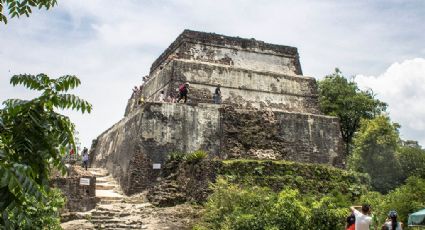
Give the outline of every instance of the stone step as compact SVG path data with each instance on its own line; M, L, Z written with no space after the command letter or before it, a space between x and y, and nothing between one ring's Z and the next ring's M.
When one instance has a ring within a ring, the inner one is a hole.
M116 215L116 214L120 212L111 211L113 210L105 211L99 211L95 210L97 211L92 212L92 218L98 217L101 216L112 217Z
M95 226L96 229L108 229L112 230L125 229L147 229L147 226L143 226L142 224L138 225L134 225L116 224L100 224Z
M114 218L114 215L108 216L110 215L95 215L97 216L93 216L92 215L91 220L96 221L112 219Z
M105 205L119 203L120 203L124 200L100 200L102 201L98 202L98 204Z
M88 171L93 174L93 175L97 177L108 176L109 174L109 172L107 170L99 168L89 168Z
M96 183L96 190L111 190L117 187L117 185L110 184L104 183Z
M104 176L106 177L96 177L96 182L103 183L107 183L107 182L111 183L115 183L116 185L115 179L113 177L109 176Z
M96 197L100 198L101 199L123 199L124 197L124 196L120 194L115 192L112 190L96 190Z
M101 201L123 201L123 198L117 197L97 197L101 199Z
M92 222L94 224L116 224L122 222L122 220L118 219L93 219L93 218L89 221Z
M104 219L105 218L121 217L120 218L131 216L132 214L137 214L137 212L135 213L134 212L130 213L119 210L109 210L107 211L96 211L92 212L92 218L95 218L100 217Z

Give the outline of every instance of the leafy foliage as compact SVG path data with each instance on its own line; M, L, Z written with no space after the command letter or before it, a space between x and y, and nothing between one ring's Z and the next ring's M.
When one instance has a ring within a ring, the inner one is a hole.
M50 197L44 202L39 202L33 197L26 197L25 201L18 208L8 212L10 224L9 225L14 227L18 229L25 229L31 226L31 229L43 229L43 227L47 227L50 229L61 229L60 224L59 212L57 211L65 205L65 199L59 189L52 189L47 192L46 197ZM25 215L20 219L21 213L25 213Z
M5 11L7 11L12 18L14 17L18 17L18 18L23 15L30 16L28 15L32 13L32 11L31 7L36 7L39 9L44 8L47 10L56 5L57 5L57 0L0 0L0 22L8 23L7 22L7 18L4 12Z
M341 126L340 126L342 137L346 145L346 155L348 155L354 134L359 128L361 119L372 119L386 109L386 104L374 98L373 92L365 91L361 91L355 82L350 82L344 77L339 69L336 69L334 73L325 77L323 80L319 81L319 101L321 110L327 115L336 116L340 119Z
M371 177L373 188L380 192L385 193L392 189L396 188L401 182L401 172L399 164L396 157L396 153L399 141L398 124L392 124L387 116L379 116L372 120L363 120L361 127L354 139L354 149L353 154L350 160L350 167L356 171L368 173Z
M318 201L314 201L311 208L311 216L309 222L311 229L322 230L336 230L343 229L344 225L344 221L347 214L348 199L337 193L335 197L331 196L326 196L322 198Z
M202 150L198 150L196 151L195 151L186 155L185 156L185 160L190 163L195 163L200 161L208 156L208 153Z
M170 162L174 161L179 162L183 161L185 158L186 154L181 152L173 152L169 154L167 158L167 161Z
M335 190L347 195L353 200L357 198L368 190L370 183L370 179L367 174L344 170L324 165L316 164L309 164L285 161L255 160L225 160L220 168L219 174L225 176L230 182L244 185L245 186L262 186L271 188L275 191L279 191L285 188L295 188L304 194L310 193L319 196L323 194L331 193Z
M233 185L220 178L212 187L214 192L210 197L206 205L206 210L202 222L197 225L194 229L283 229L342 229L344 225L344 218L349 212L346 206L347 201L338 200L342 196L325 196L315 201L317 197L309 195L302 196L296 189L287 188L278 193L274 192L267 188L263 188L255 186L243 188Z
M66 153L66 146L71 145L75 150L74 135L74 126L67 117L55 112L54 108L72 108L83 112L90 112L92 107L89 103L73 95L63 93L78 86L81 82L74 76L66 76L56 79L51 79L45 74L36 75L16 75L11 78L11 85L23 85L30 89L42 91L42 95L29 101L14 99L10 99L3 102L5 107L0 110L0 173L2 177L0 181L0 210L2 217L0 224L10 228L15 223L13 218L17 218L17 223L25 223L31 225L31 212L23 212L26 202L46 202L49 192L48 178L53 168L57 168L65 172L63 157Z
M407 178L411 176L416 176L425 179L425 150L424 150L419 147L414 147L404 146L399 148L399 150L397 154L397 158L400 163L403 175L402 174L403 178Z
M411 177L407 179L405 184L388 193L387 195L382 195L376 192L371 192L361 197L361 202L369 203L372 207L376 216L376 222L382 224L385 220L389 211L392 210L396 210L398 214L398 220L402 221L403 223L407 223L408 215L421 209L425 208L425 180L417 177Z

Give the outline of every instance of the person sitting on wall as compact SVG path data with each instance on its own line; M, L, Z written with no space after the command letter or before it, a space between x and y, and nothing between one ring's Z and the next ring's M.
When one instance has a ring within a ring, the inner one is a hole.
M179 103L181 99L185 98L184 99L184 103L188 102L187 101L187 96L189 89L189 83L187 82L184 84L180 85L179 90L179 96L177 100L177 103Z
M213 100L215 104L220 104L221 102L221 93L220 86L222 85L218 84L215 90L215 92L213 96Z

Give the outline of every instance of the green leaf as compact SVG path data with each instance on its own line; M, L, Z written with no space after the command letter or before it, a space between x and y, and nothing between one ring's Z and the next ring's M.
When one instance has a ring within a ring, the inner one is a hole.
M51 191L48 187L49 183L48 177L54 167L63 171L64 167L62 157L65 153L65 147L71 146L75 148L74 132L75 128L69 118L54 111L55 108L74 108L83 112L91 110L91 105L87 102L72 94L59 94L63 90L67 90L77 86L81 83L77 77L68 75L59 80L50 78L45 74L32 75L26 74L13 76L10 81L12 85L22 85L30 89L42 91L41 96L29 101L14 99L7 100L2 103L6 106L0 110L0 175L0 212L8 214L10 226L14 225L13 229L31 229L30 223L37 223L36 226L51 226L39 223L44 218L53 218L57 220L55 227L60 224L57 216L43 216L34 220L33 215L34 211L40 213L54 210L54 207L44 203L47 194ZM6 223L3 217L0 224Z

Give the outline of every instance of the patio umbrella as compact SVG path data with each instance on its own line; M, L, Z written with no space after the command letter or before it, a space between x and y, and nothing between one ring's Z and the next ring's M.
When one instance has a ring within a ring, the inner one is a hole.
M411 226L425 226L425 209L424 209L417 212L410 214L408 220L408 225Z

